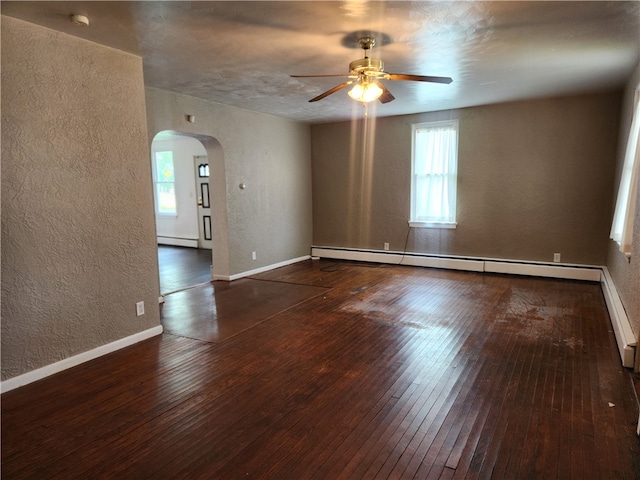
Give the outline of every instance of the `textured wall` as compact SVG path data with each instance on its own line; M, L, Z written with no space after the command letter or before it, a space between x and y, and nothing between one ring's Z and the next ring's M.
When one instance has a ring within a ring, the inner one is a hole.
M640 195L637 196L636 203L631 259L627 259L625 255L619 251L619 245L610 239L607 260L607 266L611 274L635 334L640 340L640 207ZM618 155L616 174L616 185L611 204L615 206L618 184L620 179L633 112L634 98L640 82L640 64L629 81L623 97L623 108L621 116ZM636 370L640 370L640 355L636 355Z
M2 16L2 324L2 376L3 380L159 325L158 274L141 58L24 22ZM135 304L145 300L146 314L136 318Z
M345 123L314 125L312 129L312 162L314 205L314 245L382 249L385 241L393 250L428 253L552 262L554 253L561 253L563 262L602 265L605 261L609 227L620 96L612 93L530 101L398 117L370 119L368 125ZM408 229L411 153L411 124L446 119L459 119L458 229Z
M157 89L147 88L147 103L149 139L162 130L172 130L198 136L208 150L210 163L213 215L213 266L215 275L229 276L310 254L312 233L311 210L311 176L309 127L269 115L255 113ZM226 212L216 212L215 207L221 204L226 205ZM186 122L186 114L195 115L195 123ZM220 152L211 152L212 145L219 145ZM258 254L255 261L250 258L253 251ZM246 190L239 189L240 182L246 184ZM223 184L219 185L220 175L224 175ZM221 167L216 163L220 161L225 164Z

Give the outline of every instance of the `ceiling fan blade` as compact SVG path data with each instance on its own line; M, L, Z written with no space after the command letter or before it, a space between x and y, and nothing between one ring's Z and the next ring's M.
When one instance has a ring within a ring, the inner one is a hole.
M342 83L323 93L309 100L309 102L313 102L318 101L344 88L352 83L352 81L348 81Z
M390 102L394 100L395 98L391 93L382 83L378 82L378 85L382 88L383 92L381 95L378 99L381 103L385 104Z
M290 77L297 78L314 78L333 77L349 77L349 75L347 74L322 74L320 75L290 75Z
M425 82L448 84L452 83L453 80L449 77L425 76L418 75L400 74L389 73L389 79L392 80L420 81Z

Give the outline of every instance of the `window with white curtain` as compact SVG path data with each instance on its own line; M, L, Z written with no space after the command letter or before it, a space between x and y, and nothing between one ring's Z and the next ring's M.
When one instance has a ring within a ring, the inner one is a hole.
M620 251L630 257L636 200L638 187L638 178L640 167L640 150L639 146L640 136L640 92L636 92L634 108L630 132L628 137L623 166L610 237L620 245Z
M458 120L417 124L412 126L412 169L410 226L415 227L455 228L456 224L457 164L458 136Z

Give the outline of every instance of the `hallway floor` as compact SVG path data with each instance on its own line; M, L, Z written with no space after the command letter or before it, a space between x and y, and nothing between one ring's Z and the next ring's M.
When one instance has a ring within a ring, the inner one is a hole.
M184 247L162 245L158 245L159 275L160 273L160 292L164 295L191 287L197 285L208 282L212 280L210 267L212 263L212 251L208 249L199 249Z

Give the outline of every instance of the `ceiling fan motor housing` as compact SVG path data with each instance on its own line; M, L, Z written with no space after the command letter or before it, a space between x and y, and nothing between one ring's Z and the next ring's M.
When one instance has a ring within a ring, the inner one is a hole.
M384 65L381 59L377 59L365 58L360 59L356 60L350 63L349 68L351 73L355 75L361 75L378 77L384 75Z

